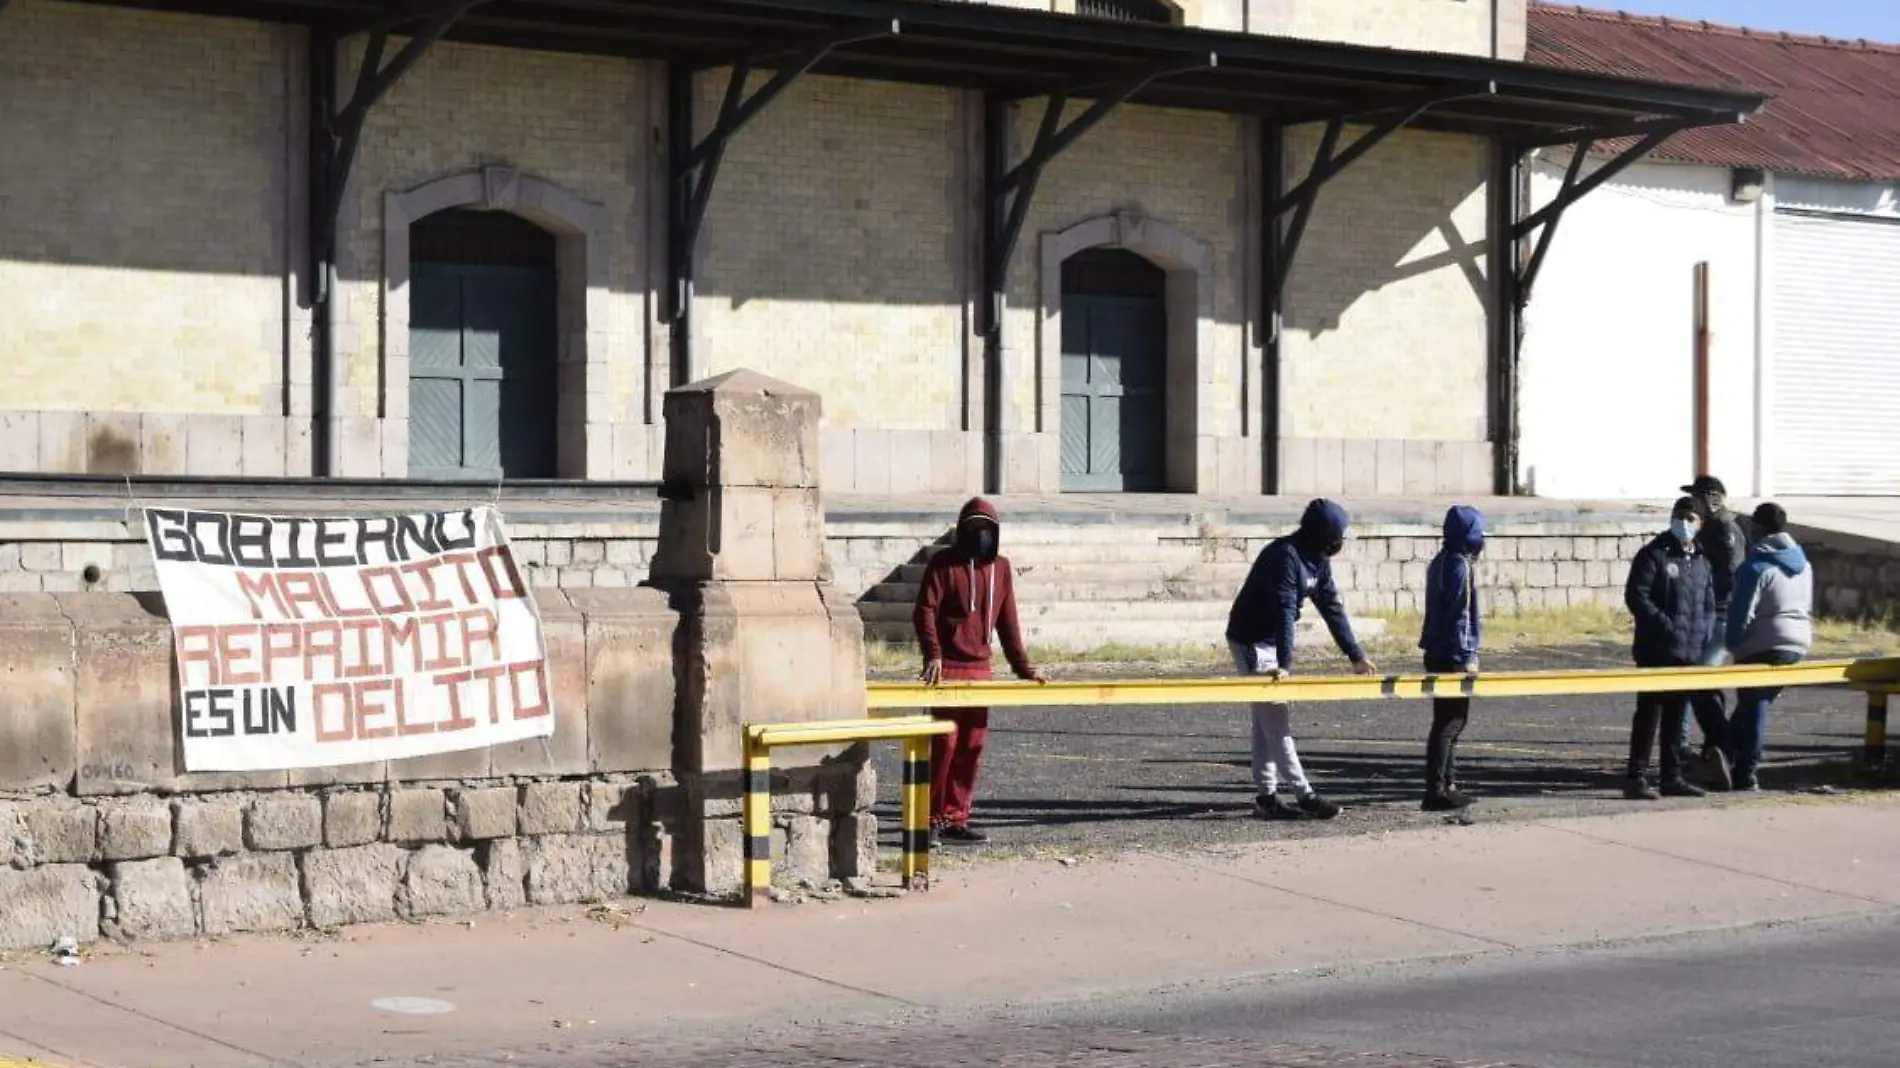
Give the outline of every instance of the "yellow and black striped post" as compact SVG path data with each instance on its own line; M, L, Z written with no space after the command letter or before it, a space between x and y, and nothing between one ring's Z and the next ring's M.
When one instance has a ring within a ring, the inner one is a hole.
M902 874L904 887L927 890L929 879L931 779L930 736L906 737L904 744L902 804Z
M747 906L755 906L768 895L771 887L771 760L770 749L756 731L748 730L745 735L744 812Z
M1878 769L1884 765L1886 756L1887 736L1888 691L1881 688L1871 688L1866 691L1867 713L1864 754L1864 761L1868 767Z

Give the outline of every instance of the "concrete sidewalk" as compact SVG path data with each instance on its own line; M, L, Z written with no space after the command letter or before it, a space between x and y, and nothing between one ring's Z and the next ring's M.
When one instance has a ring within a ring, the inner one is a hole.
M1081 862L992 862L954 869L928 895L774 908L755 913L659 902L619 901L617 909L531 911L461 923L348 929L339 937L254 939L109 951L70 968L18 953L0 969L0 1056L79 1066L325 1065L628 1041L678 1039L684 1034L836 1021L886 1022L924 1014L1071 1001L1102 994L1430 957L1538 950L1736 926L1900 911L1900 798L1849 803L1788 801L1526 824L1470 826ZM376 1008L386 998L432 999L453 1008L431 1016Z

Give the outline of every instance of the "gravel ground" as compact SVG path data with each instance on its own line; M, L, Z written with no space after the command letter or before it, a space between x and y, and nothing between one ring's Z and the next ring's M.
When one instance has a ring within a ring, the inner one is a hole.
M1295 729L1308 775L1318 789L1347 808L1331 822L1267 823L1252 819L1246 711L1232 705L998 710L994 712L973 823L991 833L987 847L959 847L941 860L954 865L960 856L1194 848L1243 842L1384 831L1441 822L1446 818L1418 811L1429 702L1384 702L1296 705ZM1638 803L1620 797L1633 697L1477 701L1460 747L1460 784L1479 800L1469 815L1478 820L1523 820L1625 812ZM1648 808L1747 803L1806 792L1854 788L1865 714L1864 699L1851 690L1812 688L1786 691L1777 703L1762 779L1766 793L1647 803ZM1601 643L1487 656L1488 670L1515 670L1618 666L1628 662L1620 644ZM899 774L895 746L876 746L885 848L897 849ZM1204 673L1151 665L1070 665L1059 673L1065 678ZM1311 671L1343 671L1343 664L1318 662Z

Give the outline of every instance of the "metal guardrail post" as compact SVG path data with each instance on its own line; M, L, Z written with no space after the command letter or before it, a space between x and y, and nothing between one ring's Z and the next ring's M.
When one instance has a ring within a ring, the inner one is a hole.
M904 750L902 788L902 884L908 889L928 889L930 861L930 836L929 815L931 804L932 773L929 736L905 739Z
M925 715L868 717L863 719L745 726L742 736L745 767L743 814L745 841L745 883L747 908L769 898L772 882L771 853L771 749L776 748L878 740L902 740L904 748L902 811L903 881L907 889L928 889L930 835L929 824L931 781L930 738L951 733L955 724Z
M743 817L745 841L747 907L754 907L769 894L771 886L771 750L754 732L747 730L744 735L745 757L745 787Z

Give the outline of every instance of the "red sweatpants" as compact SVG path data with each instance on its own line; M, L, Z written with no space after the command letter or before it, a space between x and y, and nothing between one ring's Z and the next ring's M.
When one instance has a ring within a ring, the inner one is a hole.
M987 741L988 708L933 709L933 718L954 722L958 729L950 734L931 738L932 769L931 826L965 826L969 820L981 756ZM946 662L943 666L943 679L947 681L985 681L993 676L989 665Z

